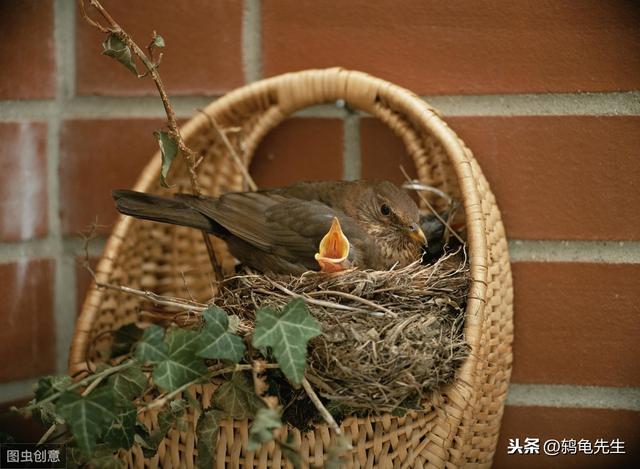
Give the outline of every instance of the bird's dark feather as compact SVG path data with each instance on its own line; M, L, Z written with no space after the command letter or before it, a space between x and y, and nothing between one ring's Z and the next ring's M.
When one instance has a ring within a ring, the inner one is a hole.
M376 269L388 268L398 261L395 250L372 236L376 229L385 229L378 219L379 199L389 200L393 207L408 218L418 220L418 209L408 195L389 182L363 181L345 182L328 181L300 183L285 188L246 193L229 193L217 198L177 194L174 199L120 189L112 192L118 209L122 213L144 219L192 227L207 231L226 241L233 255L246 264L263 271L298 273L319 268L314 256L324 235L329 231L333 217L337 217L350 244L349 260L352 265ZM390 234L403 238L407 235L401 230Z
M295 198L286 198L274 192L265 191L252 193L230 193L218 199L202 198L180 194L179 199L191 208L220 224L236 237L254 247L271 254L291 260L313 260L321 239L329 230L333 217L337 217L341 222L343 230L348 239L366 237L366 233L350 218L340 210L336 210L316 200L303 200Z

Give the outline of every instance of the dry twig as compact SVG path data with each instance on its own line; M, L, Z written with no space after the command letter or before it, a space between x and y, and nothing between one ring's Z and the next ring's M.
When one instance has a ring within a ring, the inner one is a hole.
M197 110L204 115L208 120L211 126L216 132L218 136L225 146L234 163L242 174L248 186L251 191L257 191L258 187L249 173L243 161L240 157L224 132L212 116L206 113L202 109Z
M128 46L145 67L147 72L138 78L145 77L148 73L154 82L162 101L168 121L169 133L174 139L185 161L189 173L192 191L197 196L203 195L199 184L196 169L196 153L186 145L180 133L177 123L176 115L170 102L158 70L162 55L154 62L151 47L148 48L150 59L145 53L133 40L129 34L123 30L98 0L89 0L89 5L95 9L107 23L107 27L89 17L85 7L86 0L79 0L80 10L85 20L90 24L104 33L113 34ZM222 281L223 277L220 263L213 248L209 235L206 231L202 231L202 236L208 252L212 266L218 281Z
M335 434L339 436L343 434L341 429L333 417L326 408L318 396L313 389L306 377L302 381L302 385L304 389L308 396L327 424L334 430Z
M434 215L463 246L465 242L460 236L440 214L435 209L426 198L422 195L421 190L416 190L417 195L421 200L429 209ZM408 174L401 164L400 169L408 183L413 183L413 181ZM454 200L448 196L444 198L452 204ZM440 195L441 191L434 188L433 189L437 190L436 194Z

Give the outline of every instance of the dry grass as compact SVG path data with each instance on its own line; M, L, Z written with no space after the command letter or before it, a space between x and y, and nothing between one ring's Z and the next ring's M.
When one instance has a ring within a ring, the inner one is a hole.
M401 269L386 271L370 271L354 270L331 275L310 272L299 277L284 276L276 277L247 273L224 281L222 295L214 301L226 311L242 318L242 332L250 333L256 309L265 306L283 306L295 296L305 297L312 315L321 323L323 334L310 343L309 378L324 398L348 407L380 411L387 411L418 402L432 391L453 380L457 369L469 352L463 337L464 312L469 281L468 263L461 250L444 256L432 265L422 265L417 262Z
M240 318L236 331L244 337L252 333L257 309L263 307L282 307L294 297L304 297L312 315L320 322L323 334L310 342L307 377L323 398L346 412L382 413L399 409L414 408L433 391L453 381L457 370L470 352L464 340L464 314L470 278L468 261L463 246L455 251L449 252L428 266L417 262L403 268L381 271L352 270L333 274L308 272L299 277L258 274L246 269L236 276L225 279L221 285L221 295L211 300L227 312ZM154 314L154 321L162 320L183 327L197 327L202 321L200 314L192 310L176 313ZM281 380L277 386L283 387L287 381Z

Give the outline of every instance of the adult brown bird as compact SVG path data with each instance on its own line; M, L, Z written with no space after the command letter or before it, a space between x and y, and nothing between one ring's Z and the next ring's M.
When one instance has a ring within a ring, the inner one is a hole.
M226 241L232 254L241 262L262 272L300 274L309 270L335 271L353 267L380 270L389 268L396 264L405 265L419 258L426 239L419 225L419 211L413 200L402 190L388 181L327 181L323 182L302 182L288 187L251 192L228 193L218 198L202 197L180 194L170 198L126 190L114 190L113 195L117 208L121 213L144 219L196 228L209 232Z

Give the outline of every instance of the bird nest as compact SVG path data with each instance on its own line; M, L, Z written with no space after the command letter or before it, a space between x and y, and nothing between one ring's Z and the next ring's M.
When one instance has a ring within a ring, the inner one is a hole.
M438 388L453 381L456 371L470 351L463 337L464 314L470 278L464 247L446 254L430 265L415 262L405 267L386 271L350 270L334 274L309 272L299 276L278 276L258 274L246 270L224 281L221 294L214 302L227 312L241 318L239 334L251 334L256 311L261 307L283 306L294 297L304 298L311 313L321 325L322 335L310 341L307 377L330 406L348 412L378 413L418 407L422 399Z

